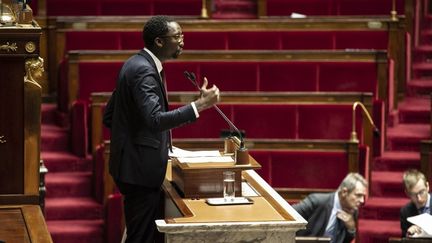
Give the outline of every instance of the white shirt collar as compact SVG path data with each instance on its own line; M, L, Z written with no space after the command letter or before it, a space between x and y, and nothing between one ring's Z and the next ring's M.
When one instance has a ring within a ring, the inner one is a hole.
M144 48L144 52L145 51L150 55L154 62L155 62L158 73L160 73L163 69L161 61L148 49L146 48Z
M430 206L431 195L432 194L428 193L428 197L427 201L425 205L425 208L429 208ZM431 213L432 211L432 209L428 209L430 210Z

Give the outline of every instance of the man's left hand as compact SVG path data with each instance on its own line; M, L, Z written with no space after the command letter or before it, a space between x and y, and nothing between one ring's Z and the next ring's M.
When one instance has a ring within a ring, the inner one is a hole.
M349 232L350 231L355 231L356 227L356 224L353 215L346 212L342 210L339 210L336 215L345 225Z

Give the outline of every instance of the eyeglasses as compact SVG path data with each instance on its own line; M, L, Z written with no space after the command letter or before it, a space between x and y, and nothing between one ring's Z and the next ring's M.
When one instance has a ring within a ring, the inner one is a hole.
M416 193L409 193L410 197L418 197L418 196L422 197L426 195L427 193L427 189L423 189L418 192Z
M178 42L182 41L184 38L184 34L182 33L179 34L171 35L159 36L162 38L168 38L172 37L173 38Z

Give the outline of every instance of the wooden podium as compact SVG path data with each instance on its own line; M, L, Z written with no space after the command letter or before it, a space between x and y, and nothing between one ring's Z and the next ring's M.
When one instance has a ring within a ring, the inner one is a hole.
M241 196L241 187L242 177L241 175L243 170L257 169L261 168L258 162L250 156L250 163L246 165L237 165L235 162L231 163L216 164L210 163L203 163L195 164L181 163L175 159L172 160L172 180L174 184L180 191L183 197L188 198L200 198L223 197L223 171L231 171L235 172L235 188L236 196Z
M172 175L172 182L182 196L186 198L200 198L223 197L223 171L231 171L235 172L235 191L237 197L242 196L241 194L242 170L260 169L261 165L252 157L247 154L243 155L249 157L246 159L247 163L239 163L235 155L234 150L239 149L240 141L235 137L225 139L224 145L225 151L220 154L233 157L233 162L221 162L185 163L181 163L178 159L174 159L171 161Z
M248 155L250 163L241 165L233 164L224 164L218 165L202 163L198 164L187 164L172 160L171 175L167 174L163 187L165 194L165 215L164 219L156 220L158 230L165 234L165 243L172 243L187 242L191 243L214 242L223 242L238 243L242 242L295 243L295 234L297 230L304 228L307 223L280 195L253 170L261 167L255 159ZM206 199L214 197L223 197L222 188L222 172L227 170L236 172L236 193L236 197L244 196L249 198L254 203L235 205L212 205L207 203Z

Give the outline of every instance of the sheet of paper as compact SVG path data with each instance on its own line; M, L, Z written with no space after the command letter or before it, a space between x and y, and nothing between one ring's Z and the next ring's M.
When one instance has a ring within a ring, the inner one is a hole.
M218 150L198 151L190 151L182 149L175 147L173 147L173 152L170 152L169 155L171 157L175 157L179 158L184 157L220 157L221 155L219 151Z
M216 157L178 157L177 160L181 163L223 163L234 162L233 158L230 156L220 156Z
M432 215L425 213L423 214L411 217L408 217L407 220L413 224L414 224L420 227L424 231L425 235L422 234L421 238L422 237L432 237ZM416 236L419 237L421 236Z

